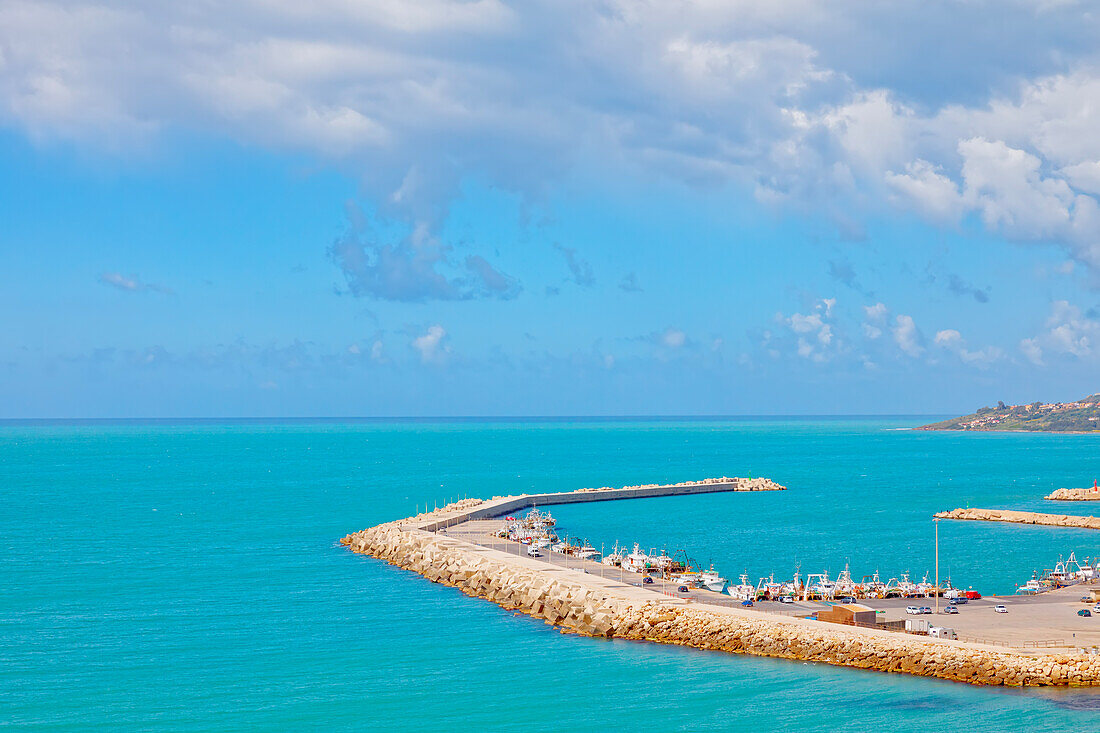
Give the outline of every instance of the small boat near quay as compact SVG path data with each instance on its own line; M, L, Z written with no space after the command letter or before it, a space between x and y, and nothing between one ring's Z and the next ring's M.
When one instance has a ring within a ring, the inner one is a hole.
M1072 551L1064 561L1060 556L1058 561L1053 568L1042 572L1034 571L1031 579L1016 588L1016 594L1033 595L1086 582L1094 582L1100 575L1100 560L1094 566L1087 557L1083 563L1078 560Z
M629 552L617 542L606 555L587 542L561 540L554 531L550 515L534 509L523 517L505 517L505 525L496 535L521 543L613 567L629 572L726 595L737 601L793 599L809 601L834 601L838 599L926 598L930 597L961 598L974 591L963 591L952 587L950 577L941 588L929 580L929 574L925 573L920 582L913 582L908 571L883 583L878 570L855 581L848 562L834 581L828 572L806 574L804 582L797 569L791 581L776 581L774 574L760 578L754 586L749 580L748 572L741 574L739 583L731 583L712 566L707 570L698 570L685 555L680 559L673 558L667 552L654 549L644 552L639 543L633 543L633 550ZM1018 593L1035 593L1100 577L1100 567L1078 562L1072 552L1067 560L1059 559L1055 567L1019 588Z

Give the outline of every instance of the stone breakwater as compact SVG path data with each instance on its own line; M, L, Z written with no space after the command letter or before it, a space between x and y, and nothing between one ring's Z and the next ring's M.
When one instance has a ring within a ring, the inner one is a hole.
M462 541L411 527L411 520L380 525L345 536L340 542L353 552L369 555L516 612L539 618L566 631L590 636L673 644L709 650L825 663L835 665L940 678L982 685L1037 686L1059 685L1100 686L1100 657L1072 654L1030 654L955 641L937 640L886 631L852 628L795 618L770 618L762 613L659 598L634 586L606 585L606 581L487 549ZM429 523L436 517L428 515L418 518ZM439 512L456 511L448 506Z
M1075 501L1100 501L1100 489L1090 487L1088 488L1059 488L1044 498L1048 500Z
M1063 515L1007 510L968 508L960 508L935 514L937 518L965 520L992 521L1076 528L1100 529L1100 519L1090 516Z
M781 491L787 488L767 478L723 477L718 477L694 481L689 481L670 484L646 484L617 487L584 488L577 491L582 492L632 490L664 488L701 487L719 485L726 486L725 491Z

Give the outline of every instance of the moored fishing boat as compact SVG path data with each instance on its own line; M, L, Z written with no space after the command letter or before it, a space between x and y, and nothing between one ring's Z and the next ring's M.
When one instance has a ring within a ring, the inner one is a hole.
M638 544L636 543L632 552L625 557L621 563L622 569L629 572L644 573L647 569L649 559L647 555L641 552Z
M712 566L708 571L699 573L699 578L698 582L701 587L711 591L721 593L726 587L727 580L716 572Z
M733 598L737 600L755 600L757 596L756 587L750 584L748 578L748 574L741 574L739 585L728 585L725 592Z
M600 552L586 542L585 544L576 550L575 555L581 559L593 561L599 561L600 557Z
M614 567L620 566L622 564L624 557L624 552L616 542L611 553L604 556L601 561L603 564Z

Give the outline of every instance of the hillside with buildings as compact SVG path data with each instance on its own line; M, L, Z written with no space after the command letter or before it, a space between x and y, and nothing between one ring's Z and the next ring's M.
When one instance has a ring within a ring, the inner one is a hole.
M1059 432L1100 432L1100 394L1094 394L1077 401L1066 403L1035 403L1024 405L1007 405L1000 401L996 407L984 407L971 414L917 428L924 430L1026 431Z

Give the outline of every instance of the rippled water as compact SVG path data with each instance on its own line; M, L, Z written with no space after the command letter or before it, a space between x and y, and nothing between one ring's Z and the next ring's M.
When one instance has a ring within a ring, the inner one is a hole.
M563 525L598 544L620 540L685 552L732 575L841 570L847 559L855 576L878 569L887 577L908 569L918 578L932 568L932 511L964 505L1043 509L1042 495L1059 486L1084 485L1100 474L1100 441L1094 436L926 434L900 430L919 421L896 419L613 422L292 423L0 424L0 723L52 729L293 729L514 730L518 728L712 730L744 727L861 730L889 724L920 731L962 726L995 731L1025 722L1031 730L1089 730L1097 726L1097 695L1078 691L1017 692L979 689L937 681L635 643L578 638L341 548L335 542L346 533L449 498L748 474L773 477L791 490L765 494L719 494L554 508ZM1063 553L1100 556L1100 532L944 521L941 525L941 570L984 592L1006 592Z

